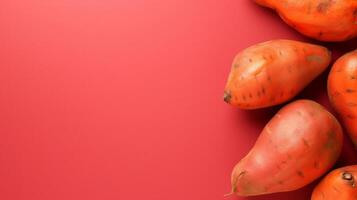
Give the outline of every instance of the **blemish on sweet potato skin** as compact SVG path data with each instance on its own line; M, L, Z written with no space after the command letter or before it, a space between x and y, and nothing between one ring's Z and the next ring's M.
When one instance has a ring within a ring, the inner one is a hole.
M229 103L232 97L230 92L225 91L224 94L223 98L225 102Z
M304 137L303 139L302 139L304 144L306 147L310 147L310 146L308 142Z
M356 92L356 90L349 88L348 87L345 91L347 92L345 93L352 93Z
M330 6L331 6L332 2L331 0L327 0L323 1L319 3L318 4L317 9L316 7L317 12L323 13L327 13L326 12Z
M305 177L303 172L299 170L296 171L296 172L299 177L304 178Z
M325 145L326 150L327 149L331 149L335 148L335 143L336 139L335 138L336 136L334 132L332 131L330 131L327 133L328 139Z
M308 55L306 58L307 61L310 62L319 62L319 63L323 62L323 58L319 57L321 56L315 55Z
M319 169L319 162L318 161L314 161L314 167L315 169Z
M352 119L355 119L355 116L351 114L346 114L346 118L354 120Z

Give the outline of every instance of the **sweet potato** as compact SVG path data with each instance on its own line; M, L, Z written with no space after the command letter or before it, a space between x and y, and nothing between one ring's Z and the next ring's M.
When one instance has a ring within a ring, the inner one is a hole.
M357 200L357 187L356 183L357 179L357 165L352 165L354 166L349 166L337 169L329 173L316 187L313 192L311 200Z
M260 5L274 9L287 24L288 24L304 35L322 41L343 41L351 39L357 36L357 0L299 0L301 1L293 0L254 0Z
M331 58L329 50L324 47L296 41L286 40L274 40L262 43L250 47L237 54L234 60L225 89L224 96L224 100L231 105L244 109L253 109L267 107L279 104L287 101L291 99L295 96L316 77L326 69L330 62Z
M328 79L328 93L331 104L338 113L342 120L343 124L355 145L357 148L357 49L355 51L348 53L337 60L333 66L330 72Z
M250 151L235 167L232 173L231 181L232 185L232 192L241 196L250 196L296 190L308 184L322 175L330 169L338 158L341 151L343 138L341 126L334 116L316 102L309 100L297 100L283 107L267 124L258 138L254 146Z

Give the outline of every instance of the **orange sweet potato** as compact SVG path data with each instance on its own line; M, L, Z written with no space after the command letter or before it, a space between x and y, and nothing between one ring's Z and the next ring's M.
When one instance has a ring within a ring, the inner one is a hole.
M316 102L309 100L297 100L283 107L269 122L265 127L251 150L235 167L232 173L231 181L232 185L232 192L241 196L250 196L281 192L296 190L308 184L322 175L330 169L338 158L341 152L343 137L341 126L332 114Z
M335 110L338 112L348 133L352 139L355 145L357 146L357 49L355 51L348 53L337 60L333 66L330 72L328 79L328 92L330 101Z
M260 5L274 9L285 22L301 33L312 38L323 41L343 41L351 39L357 36L357 0L278 0L254 0Z
M306 43L288 40L273 40L252 46L239 53L235 58L229 75L224 94L224 100L231 105L244 109L253 109L267 107L283 103L291 99L295 96L316 77L326 69L330 62L331 58L330 52L324 47Z
M337 169L329 173L316 187L313 192L311 200L357 200L357 187L356 183L357 179L357 165L352 165L354 166L349 166Z

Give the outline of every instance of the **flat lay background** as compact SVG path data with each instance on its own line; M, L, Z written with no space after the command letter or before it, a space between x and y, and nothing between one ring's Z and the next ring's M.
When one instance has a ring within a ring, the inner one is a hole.
M247 0L197 0L191 1L165 0L0 0L0 200L7 200L135 200L183 199L196 200L238 199L267 200L294 200L309 199L313 184L298 191L252 198L222 197L230 191L230 174L233 167L251 148L264 125L280 107L251 111L242 111L225 104L222 100L224 86L233 58L237 52L256 43L279 38L316 42L305 38L283 23L276 14ZM325 85L327 73L324 73L297 97L313 99L328 107ZM337 166L357 163L350 141L346 139L343 154ZM339 44L324 44L333 50L334 58L356 47L356 40Z

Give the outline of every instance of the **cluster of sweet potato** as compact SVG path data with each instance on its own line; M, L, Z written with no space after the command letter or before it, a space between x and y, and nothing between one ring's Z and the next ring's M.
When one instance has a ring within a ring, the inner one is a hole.
M251 150L234 168L231 179L232 193L243 196L249 196L290 191L298 189L308 184L327 173L333 166L340 155L343 142L343 132L339 121L321 105L311 100L297 100L287 104L268 122ZM331 59L331 53L327 48L317 45L288 40L273 40L252 46L240 52L235 58L229 75L224 94L224 100L231 105L243 109L255 109L269 107L287 102L293 98L330 65ZM255 0L258 4L274 9L285 22L306 36L323 41L345 41L357 37L357 0ZM357 49L339 58L333 65L328 78L327 88L329 99L339 118L353 142L357 147ZM334 170L327 175L313 191L312 200L332 199L347 200L357 199L357 165L353 165Z

